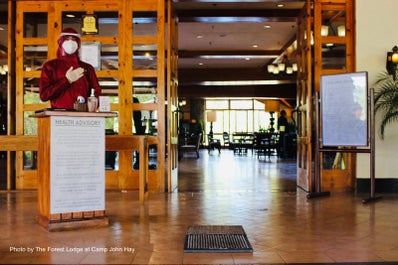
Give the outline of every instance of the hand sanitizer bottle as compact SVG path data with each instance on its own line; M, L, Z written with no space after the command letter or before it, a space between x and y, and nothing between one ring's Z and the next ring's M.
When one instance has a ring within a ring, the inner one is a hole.
M88 109L89 112L96 112L98 105L98 100L95 96L95 90L93 89L91 89L91 94L87 101Z

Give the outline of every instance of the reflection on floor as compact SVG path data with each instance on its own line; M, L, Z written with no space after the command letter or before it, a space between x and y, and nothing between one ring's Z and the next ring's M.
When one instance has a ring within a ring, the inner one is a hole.
M247 156L234 156L232 151L222 150L221 155L203 150L200 159L184 157L180 164L179 192L168 194L151 194L145 205L138 204L138 191L108 191L106 198L106 211L111 223L106 227L57 232L49 232L35 223L37 198L36 191L0 192L0 264L270 264L398 261L398 210L398 196L383 194L383 199L375 203L363 205L360 200L369 194L333 194L329 197L307 200L305 192L295 186L295 161L280 160L275 157L260 161L249 152ZM253 253L184 253L183 246L186 229L191 225L242 225L254 249Z

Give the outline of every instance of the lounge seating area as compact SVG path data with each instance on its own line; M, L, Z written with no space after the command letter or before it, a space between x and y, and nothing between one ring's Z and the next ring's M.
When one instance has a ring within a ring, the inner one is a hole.
M235 155L247 155L250 149L252 154L257 156L259 159L263 157L277 156L283 158L295 157L296 153L296 135L294 134L281 133L261 132L256 132L252 133L248 132L237 132L233 133L231 139L226 132L223 133L223 138L228 140L227 145L229 149L233 150Z
M238 132L234 133L230 136L226 131L222 135L222 140L207 134L207 144L203 144L207 149L209 154L214 151L221 155L221 148L227 148L233 151L234 155L248 155L249 151L259 159L268 159L272 156L283 158L292 158L296 156L296 136L295 134L263 132L256 132L252 133L248 132ZM178 159L180 160L184 157L189 157L189 153L193 153L196 159L200 158L200 153L199 153L203 140L203 133L195 134L184 133L179 135L179 152Z

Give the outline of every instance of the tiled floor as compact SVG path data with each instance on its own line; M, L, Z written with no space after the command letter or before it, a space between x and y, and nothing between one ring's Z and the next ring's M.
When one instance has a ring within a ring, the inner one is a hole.
M235 156L229 151L223 150L221 156L202 151L200 159L185 157L180 164L179 193L151 195L145 205L138 204L138 191L108 191L106 198L106 212L110 220L110 225L106 227L57 232L49 232L35 222L37 195L36 191L0 192L0 264L6 264L261 264L364 262L398 261L398 196L385 194L381 201L363 205L361 199L369 194L333 194L329 197L307 200L306 193L295 187L295 162L279 160L274 157L269 161L259 161L250 153L246 156ZM208 254L184 253L183 246L187 225L242 225L254 249L254 253L230 253Z

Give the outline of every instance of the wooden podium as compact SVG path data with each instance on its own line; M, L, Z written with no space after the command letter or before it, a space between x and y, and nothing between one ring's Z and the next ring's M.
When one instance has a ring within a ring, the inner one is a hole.
M105 226L110 223L105 213L105 117L115 117L116 113L108 112L100 113L46 110L32 116L38 118L38 210L37 223L51 231L56 231L97 226Z

